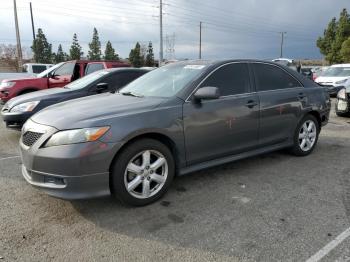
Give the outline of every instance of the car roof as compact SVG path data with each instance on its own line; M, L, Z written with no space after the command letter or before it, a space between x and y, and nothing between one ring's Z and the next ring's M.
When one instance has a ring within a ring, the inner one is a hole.
M350 64L334 64L336 65L332 65L331 67L350 67Z
M148 69L137 68L127 67L121 67L119 68L112 68L102 69L103 71L110 72L121 72L126 71L131 72L129 71L133 72L131 71L140 72L148 72L152 70Z

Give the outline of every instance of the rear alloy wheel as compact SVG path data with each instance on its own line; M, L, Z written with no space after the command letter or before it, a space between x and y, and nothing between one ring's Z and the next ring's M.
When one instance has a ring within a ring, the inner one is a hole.
M295 155L300 156L304 156L310 154L313 150L316 145L318 139L319 131L319 125L317 120L314 116L310 115L307 115L302 119L297 128L295 133L294 140L294 145L292 149L292 151Z
M169 149L163 144L156 140L148 139L142 139L128 146L121 154L115 162L112 172L111 181L112 191L114 195L124 203L131 205L140 206L149 204L160 198L167 190L174 176L174 170L175 170L173 157Z

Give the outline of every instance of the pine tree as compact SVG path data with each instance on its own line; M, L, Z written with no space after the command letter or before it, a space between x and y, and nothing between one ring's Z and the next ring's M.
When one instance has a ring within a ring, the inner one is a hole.
M90 49L88 52L88 59L91 60L101 60L101 44L99 40L98 32L96 28L94 28L93 33L92 41L89 43L89 47Z
M52 63L52 45L48 43L46 37L41 28L39 28L35 39L31 48L33 52L33 57L36 63Z
M335 16L328 25L327 29L324 32L324 37L320 37L317 41L317 46L319 47L320 51L325 57L325 58L328 62L332 64L334 60L334 54L333 56L332 46L335 40L335 37L337 29L337 22Z
M143 62L143 60L141 56L141 47L139 43L140 42L137 42L134 49L131 50L129 56L129 60L131 64L135 67L139 67L143 66L142 60Z
M118 54L115 53L115 49L112 46L111 42L109 40L106 44L104 59L104 60L109 61L115 61L119 60L119 58Z
M145 65L149 67L153 67L154 65L154 56L152 42L149 42L149 43L148 47L145 61Z
M338 63L342 63L343 61L340 51L345 40L347 40L350 35L350 16L347 11L346 9L343 9L340 15L340 16L335 37L335 41L333 42L332 49L334 56L334 62Z
M59 44L57 52L54 56L54 61L57 63L63 62L67 60L67 54L63 52L62 46L63 45Z
M77 38L77 34L75 33L74 32L72 44L70 48L70 50L69 59L73 60L77 60L81 59L82 54L83 56L82 48L79 43Z
M338 22L336 18L333 18L324 32L324 36L319 38L317 41L317 45L320 49L320 52L324 55L326 60L331 64L336 63L341 63L344 61L342 56L340 52L342 48L343 43L350 37L350 16L345 8L341 11L340 16Z
M342 47L340 53L341 56L344 63L350 63L350 37L345 41L343 42Z

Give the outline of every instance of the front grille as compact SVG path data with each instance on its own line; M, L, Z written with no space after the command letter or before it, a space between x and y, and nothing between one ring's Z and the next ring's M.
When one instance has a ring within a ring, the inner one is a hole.
M30 131L27 131L27 132L23 134L22 139L22 143L27 146L29 147L33 145L33 144L44 134Z

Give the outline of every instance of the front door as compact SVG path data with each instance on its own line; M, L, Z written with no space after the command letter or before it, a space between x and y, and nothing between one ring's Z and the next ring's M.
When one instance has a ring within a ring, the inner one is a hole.
M49 84L49 88L60 87L62 87L66 85L72 81L73 73L74 75L75 64L77 63L71 62L67 62L69 63L65 63L54 71L49 79L48 78Z
M183 115L187 162L189 165L226 156L243 152L251 149L257 146L258 142L258 131L259 103L258 98L255 92L251 92L251 87L247 63L231 63L220 67L217 69L203 81L199 88L207 86L219 87L221 98L213 100L203 100L200 102L195 102L189 101L184 103L183 110Z

